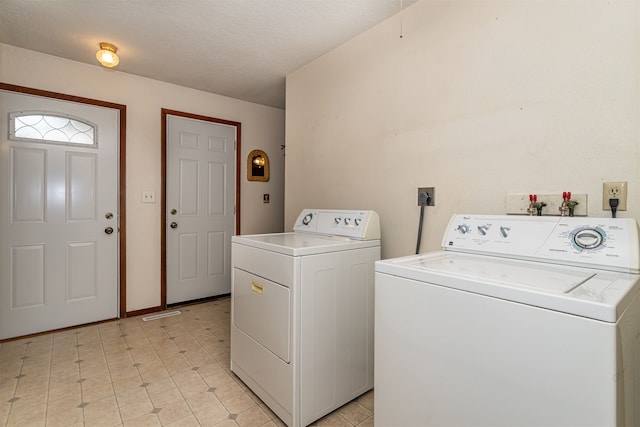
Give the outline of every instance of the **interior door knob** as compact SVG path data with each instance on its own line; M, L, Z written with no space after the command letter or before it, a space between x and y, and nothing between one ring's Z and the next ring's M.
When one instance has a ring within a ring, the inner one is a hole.
M176 229L178 226L179 225L175 222L171 222L170 226L172 229Z
M109 235L113 233L114 229L112 227L108 227L106 228L105 229L105 233Z

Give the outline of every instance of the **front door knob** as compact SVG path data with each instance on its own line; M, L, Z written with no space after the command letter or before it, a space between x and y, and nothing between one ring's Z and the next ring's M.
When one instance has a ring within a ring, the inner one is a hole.
M106 228L105 229L105 233L109 235L113 233L114 229L112 227L108 227Z
M178 226L179 225L175 222L171 222L170 226L172 229L176 229Z

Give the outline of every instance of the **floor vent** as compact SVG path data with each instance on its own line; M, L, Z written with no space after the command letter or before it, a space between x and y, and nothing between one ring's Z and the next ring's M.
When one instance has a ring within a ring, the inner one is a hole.
M141 319L144 321L150 321L162 318L164 318L179 315L182 313L179 311L170 311L172 312L167 312L153 315L144 317Z

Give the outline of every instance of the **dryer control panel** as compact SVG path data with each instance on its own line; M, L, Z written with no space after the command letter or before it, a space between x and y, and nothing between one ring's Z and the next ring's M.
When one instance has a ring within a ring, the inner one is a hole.
M633 219L627 218L552 217L492 215L471 215L457 214L452 217L444 234L441 248L448 250L562 264L588 267L623 272L640 273L640 254L637 222Z
M378 214L374 211L368 210L332 210L304 209L298 217L294 225L294 231L349 238L360 240L375 240L380 239L380 227Z

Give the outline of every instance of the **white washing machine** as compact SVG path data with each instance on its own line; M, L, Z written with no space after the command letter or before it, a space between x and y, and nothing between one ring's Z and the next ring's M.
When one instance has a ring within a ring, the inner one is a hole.
M637 224L631 219L454 215L445 231L441 251L376 262L375 284L375 426L640 426L640 260Z
M276 414L289 426L305 426L373 388L374 262L380 259L380 228L378 215L372 211L336 210L305 210L299 216L294 226L294 232L286 233L236 236L232 238L232 269L231 369Z

